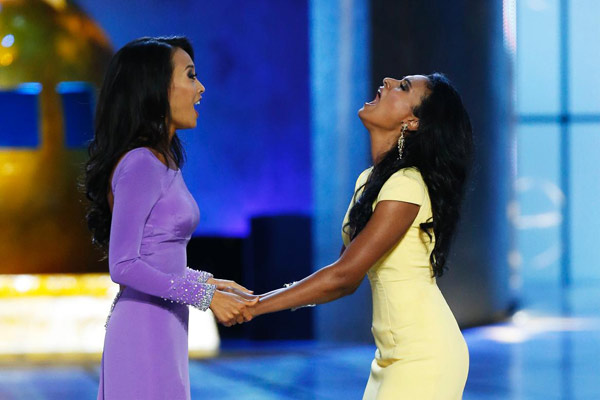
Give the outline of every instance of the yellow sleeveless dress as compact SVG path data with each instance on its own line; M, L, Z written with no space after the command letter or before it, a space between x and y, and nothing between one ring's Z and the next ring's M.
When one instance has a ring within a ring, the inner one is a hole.
M373 309L372 331L377 348L363 400L461 400L468 373L469 361L468 349L455 319L433 277L429 257L435 245L418 226L432 217L431 203L426 186L418 170L414 168L406 168L395 173L386 181L373 205L374 210L378 202L386 200L401 201L420 205L419 212L405 236L367 272L372 291ZM365 183L372 168L368 168L360 175L356 183L355 192ZM349 245L349 236L342 230L344 245ZM349 210L360 193L350 202ZM348 211L344 220L343 227L348 221Z

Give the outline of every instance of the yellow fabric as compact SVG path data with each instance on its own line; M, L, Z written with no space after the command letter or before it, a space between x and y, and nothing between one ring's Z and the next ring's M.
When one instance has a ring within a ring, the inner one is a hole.
M377 348L363 400L397 400L401 399L436 400L452 400L461 399L467 376L469 361L466 344L455 319L433 278L429 258L435 243L420 228L420 224L432 219L431 205L427 188L418 170L408 167L397 172L386 181L373 205L373 210L380 201L401 201L421 205L418 214L404 237L386 254L371 267L367 274L371 285L373 302L373 318L372 331ZM360 188L367 181L371 168L360 174L355 187L355 193L344 219L343 228L348 221L348 213L361 192ZM349 245L349 237L342 228L342 235L345 245Z

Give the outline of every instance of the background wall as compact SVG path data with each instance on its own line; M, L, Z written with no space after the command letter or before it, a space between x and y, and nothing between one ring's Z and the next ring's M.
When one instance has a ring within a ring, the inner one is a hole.
M470 2L399 3L380 0L292 1L150 1L82 0L77 3L106 31L115 49L140 36L186 34L195 45L198 76L207 89L202 101L198 128L180 133L188 150L188 162L182 173L203 214L195 237L244 238L252 235L249 222L253 216L312 215L313 270L335 261L341 247L340 228L356 177L369 163L367 135L356 115L363 102L372 98L383 77L443 71L456 83L472 116L477 140L477 159L473 180L448 277L440 280L450 303L462 324L477 324L504 315L514 299L509 262L513 246L512 231L507 215L513 189L514 165L514 143L511 127L512 98L511 47L509 1L490 1L473 6ZM331 340L369 340L370 292L365 283L354 296L317 308L315 330L317 338ZM304 271L289 270L295 279L304 277ZM232 274L243 280L241 264ZM287 268L284 257L272 265Z
M108 33L116 50L136 37L183 34L193 41L198 78L206 88L199 111L200 115L196 129L180 132L188 154L188 161L183 171L186 181L200 208L202 216L196 235L245 236L249 231L249 217L259 214L298 213L309 214L312 210L309 128L310 124L308 14L307 1L274 1L262 0L243 2L231 0L219 1L125 1L111 0L105 1L83 0L78 2Z
M512 229L506 212L512 199L514 141L511 124L512 102L512 81L510 57L511 32L508 28L506 10L502 1L472 2L468 1L396 2L372 0L373 47L372 52L372 73L374 84L380 85L384 76L400 76L421 73L443 72L454 82L470 115L474 133L475 149L474 164L458 230L449 261L449 272L438 281L454 313L461 324L470 325L502 318L512 306L516 298L510 285L509 256L513 241Z

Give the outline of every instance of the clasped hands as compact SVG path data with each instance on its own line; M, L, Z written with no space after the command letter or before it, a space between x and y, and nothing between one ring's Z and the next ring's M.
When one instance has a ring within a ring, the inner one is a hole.
M218 322L228 327L234 325L250 321L254 317L253 308L258 303L260 296L252 294L253 292L233 281L220 279L210 278L207 283L216 285L216 289L214 293L210 308Z

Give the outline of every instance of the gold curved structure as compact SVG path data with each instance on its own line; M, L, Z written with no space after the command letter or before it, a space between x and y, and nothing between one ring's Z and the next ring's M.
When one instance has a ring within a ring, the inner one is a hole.
M64 119L60 94L56 90L58 83L68 81L84 81L99 86L112 52L111 46L104 32L76 6L65 0L0 0L0 78L0 90L10 90L26 82L39 82L43 86L39 96L39 146L35 148L0 147L0 241L1 273L56 273L102 271L107 269L100 260L101 254L93 248L84 218L84 197L77 188L86 154L84 149L69 149L65 147ZM15 118L28 118L25 114Z

